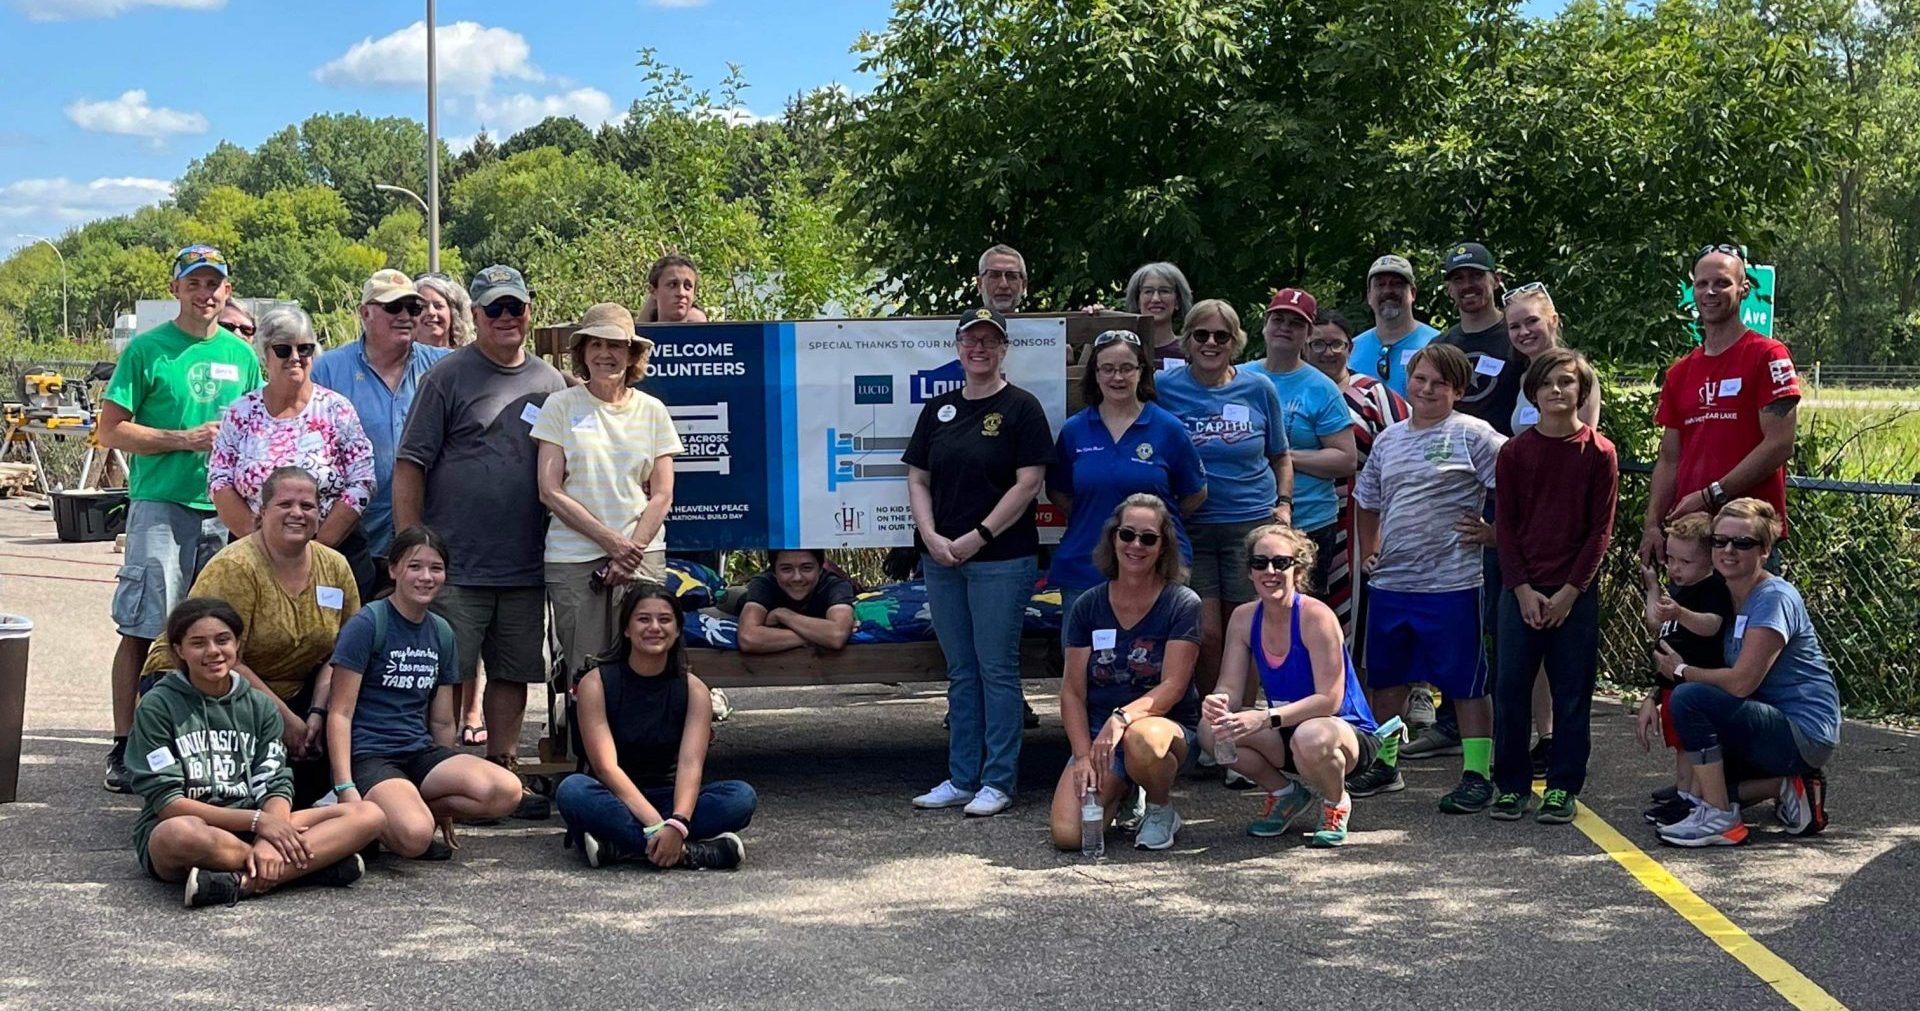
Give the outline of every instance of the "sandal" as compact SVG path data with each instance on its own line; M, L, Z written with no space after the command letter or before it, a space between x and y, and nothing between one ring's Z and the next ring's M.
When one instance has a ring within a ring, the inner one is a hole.
M461 745L466 746L477 746L486 745L488 738L487 730L484 725L464 725L461 731Z

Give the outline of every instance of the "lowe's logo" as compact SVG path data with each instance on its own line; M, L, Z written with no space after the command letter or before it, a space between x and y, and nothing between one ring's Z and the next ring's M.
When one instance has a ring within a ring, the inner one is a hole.
M913 373L911 377L910 403L922 403L965 386L965 370L957 358L934 369Z
M856 375L854 379L854 404L859 405L889 405L894 403L893 380L892 375Z

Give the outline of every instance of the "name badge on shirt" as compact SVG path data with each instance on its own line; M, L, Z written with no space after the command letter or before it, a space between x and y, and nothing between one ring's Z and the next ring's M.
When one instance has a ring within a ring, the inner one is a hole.
M1747 616L1736 616L1734 627L1734 636L1737 640L1743 638L1747 628L1748 622Z
M1243 404L1227 404L1222 407L1221 416L1224 422L1247 424L1250 420L1250 412L1248 406Z
M146 758L150 771L158 772L175 764L175 758L169 750L163 747L156 749L148 754Z
M530 403L524 406L520 416L521 420L531 426L537 422L541 414L541 408Z
M1400 364L1404 367L1410 362L1412 357L1417 353L1417 349L1409 349L1401 352L1399 359Z
M1516 417L1516 423L1520 425L1537 425L1540 419L1540 413L1537 407L1530 405L1522 405L1518 411Z
M238 366L230 363L212 363L209 368L209 377L216 381L237 381L241 378Z
M941 422L950 422L957 414L957 408L952 404L945 404L936 413L937 419Z
M1505 360L1492 355L1483 355L1475 365L1475 373L1490 377L1497 377L1502 373L1506 364Z
M344 597L342 588L329 586L318 586L316 590L316 598L320 607L329 609L338 610L342 609L344 604Z
M573 420L572 429L577 432L590 433L598 430L598 415L590 414Z
M1095 629L1092 634L1092 647L1095 649L1110 650L1115 648L1117 643L1117 629Z
M1719 386L1719 397L1730 397L1739 394L1742 388L1742 378L1735 377L1721 380Z

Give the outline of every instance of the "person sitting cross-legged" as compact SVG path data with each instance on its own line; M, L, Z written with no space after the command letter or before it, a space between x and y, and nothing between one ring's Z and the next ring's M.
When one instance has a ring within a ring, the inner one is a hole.
M772 653L812 646L830 650L843 649L855 625L852 604L857 592L849 580L825 568L825 552L817 549L776 549L770 552L769 570L753 577L748 583L740 613L739 642L742 653Z

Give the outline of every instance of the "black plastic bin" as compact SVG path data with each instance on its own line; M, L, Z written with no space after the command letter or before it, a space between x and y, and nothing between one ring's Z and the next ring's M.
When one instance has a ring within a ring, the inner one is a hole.
M77 490L53 492L51 499L59 540L70 542L87 542L111 540L124 530L128 505L127 493L123 490Z

